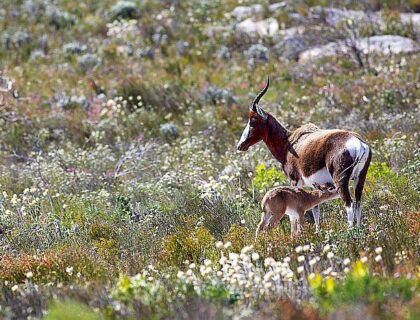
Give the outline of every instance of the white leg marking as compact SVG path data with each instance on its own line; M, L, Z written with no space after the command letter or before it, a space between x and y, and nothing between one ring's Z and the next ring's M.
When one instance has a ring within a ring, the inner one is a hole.
M312 212L314 217L316 229L316 233L318 233L320 230L320 210L319 206L315 206L317 207L312 208Z
M348 220L348 227L351 229L353 226L354 219L354 215L353 206L351 205L350 207L346 207L347 216Z
M359 202L354 202L352 207L353 207L355 212L357 224L357 227L360 227L361 221L361 203Z

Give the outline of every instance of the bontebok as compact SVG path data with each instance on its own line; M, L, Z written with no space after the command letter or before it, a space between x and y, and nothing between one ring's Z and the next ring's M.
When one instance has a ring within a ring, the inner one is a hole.
M361 199L366 176L371 159L372 153L369 147L358 134L349 131L336 129L332 130L323 130L312 124L305 125L291 132L285 129L273 116L262 109L258 104L260 99L266 92L269 86L269 79L265 87L255 98L250 108L248 121L237 147L241 151L246 151L251 146L263 140L273 155L281 164L283 170L290 180L293 186L307 186L312 187L314 183L323 184L333 183L338 191L339 195L344 202L348 218L349 227L353 226L355 215L357 220L357 226L360 226L361 214ZM349 186L350 180L354 180L354 202L351 196ZM319 205L313 208L314 219L319 220Z

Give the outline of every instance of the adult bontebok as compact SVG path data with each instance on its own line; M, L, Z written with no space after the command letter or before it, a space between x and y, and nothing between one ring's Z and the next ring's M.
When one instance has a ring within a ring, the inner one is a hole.
M300 235L303 229L304 215L305 211L326 201L336 198L338 195L337 190L334 186L328 185L320 185L314 182L314 187L319 190L307 190L297 187L291 187L283 186L274 188L266 193L261 203L263 213L262 214L261 220L256 231L256 238L261 231L270 229L278 225L281 219L286 215L289 217L291 225L291 236ZM316 222L316 230L319 231L319 219Z
M262 140L276 159L281 163L283 170L290 180L293 186L311 186L315 183L322 184L333 183L338 190L339 195L345 204L349 228L353 226L355 215L357 219L357 226L360 226L361 214L361 199L366 176L371 159L372 152L368 145L355 133L344 130L323 130L312 124L305 125L292 132L287 131L271 114L264 111L258 104L261 98L266 92L269 86L269 78L265 87L254 99L249 111L249 117L247 125L243 132L237 147L241 151L246 151L251 146ZM354 193L355 201L353 202L349 188L350 180L354 180ZM313 208L314 219L319 221L319 205Z

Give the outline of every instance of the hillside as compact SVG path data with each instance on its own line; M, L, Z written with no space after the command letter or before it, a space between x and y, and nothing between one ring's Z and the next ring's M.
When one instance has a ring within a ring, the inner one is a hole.
M0 0L0 319L108 319L419 319L420 145L420 4L419 0L351 1L300 0L296 1L223 0L83 0ZM362 227L348 230L346 210L340 198L321 205L321 232L317 233L308 216L302 237L290 237L290 219L284 218L278 227L255 240L255 231L261 216L260 201L269 188L290 184L280 165L262 142L241 153L236 146L247 123L250 104L270 76L270 86L259 105L290 131L310 122L325 130L337 128L357 132L374 151L362 201Z

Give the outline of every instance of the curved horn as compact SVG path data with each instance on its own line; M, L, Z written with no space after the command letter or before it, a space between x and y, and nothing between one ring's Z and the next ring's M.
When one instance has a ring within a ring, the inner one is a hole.
M255 111L256 111L257 106L260 100L264 95L267 91L269 86L269 76L267 76L267 81L266 85L263 90L259 93L257 95L254 99L252 103L252 110Z

